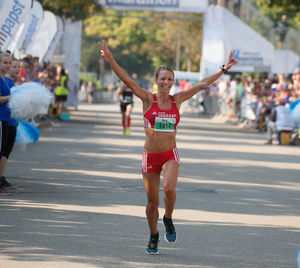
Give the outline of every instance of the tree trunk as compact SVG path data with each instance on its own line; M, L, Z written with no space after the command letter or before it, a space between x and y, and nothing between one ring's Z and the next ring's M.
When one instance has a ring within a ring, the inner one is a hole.
M103 57L100 57L99 64L99 78L101 85L102 87L104 83L104 61Z

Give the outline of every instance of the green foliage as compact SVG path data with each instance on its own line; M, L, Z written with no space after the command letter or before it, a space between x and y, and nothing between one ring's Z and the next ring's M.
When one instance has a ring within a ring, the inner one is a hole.
M89 74L86 74L80 73L80 84L84 82L86 83L91 82L93 83L95 90L106 90L106 88L105 87L101 85L100 81L94 78L95 77Z
M295 0L258 0L257 2L259 6L267 8L273 8L278 9L279 12L282 12L287 13L291 15L295 15L296 13L300 12L300 6L299 1Z
M280 18L282 14L287 14L288 18L289 25L299 30L300 30L300 5L299 1L295 0L257 0L257 4L258 6L260 11L275 22L275 26L280 20Z
M203 23L199 14L190 14L166 13L168 18L163 18L161 14L149 12L116 12L108 9L106 12L98 16L92 16L84 21L84 39L82 47L84 58L82 66L82 70L88 70L92 67L94 71L99 72L99 64L95 64L95 58L100 59L91 47L96 44L95 39L102 40L106 40L115 58L124 69L131 73L138 73L139 77L147 73L152 72L158 67L165 64L175 67L177 41L181 43L180 50L180 54L181 70L187 69L188 63L192 66L192 71L198 71L201 54L202 32ZM183 16L198 19L196 20L178 20Z
M86 36L83 32L81 47L82 45L81 54L81 70L85 72L91 71L97 73L99 73L99 65L100 53L98 48L97 45L98 38L94 36Z
M42 5L45 10L47 10L51 11L56 15L63 17L72 19L73 21L82 20L86 19L88 17L92 14L102 11L102 9L101 5L99 5L97 0L87 0L83 1L79 0L38 0Z
M113 11L108 10L104 16L94 16L87 19L84 23L84 29L87 39L93 40L95 37L98 41L104 39L106 40L114 56L123 68L131 72L142 73L146 73L151 65L146 53L141 52L140 47L146 38L146 36L143 30L144 26L143 21L137 18L121 18ZM96 40L92 45L97 46ZM95 58L95 53L91 56ZM85 44L82 48L85 49Z

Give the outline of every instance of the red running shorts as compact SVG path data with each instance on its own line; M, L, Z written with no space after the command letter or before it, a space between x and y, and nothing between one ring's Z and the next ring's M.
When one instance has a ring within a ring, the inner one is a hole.
M142 172L145 173L150 173L161 172L162 168L163 165L167 162L171 160L175 160L179 165L180 161L179 154L177 149L176 147L172 149L165 152L159 153L151 153L143 152L142 163Z

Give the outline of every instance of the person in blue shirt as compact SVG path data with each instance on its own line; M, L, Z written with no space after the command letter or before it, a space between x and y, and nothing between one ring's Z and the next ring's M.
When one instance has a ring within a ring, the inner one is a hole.
M8 103L10 96L10 89L5 77L6 73L10 70L11 66L11 62L12 62L10 54L6 52L0 52L0 115L1 133L0 137L1 145L1 158L3 154L3 149L5 148L9 133L8 134L9 128L8 124L10 117L10 112L8 107ZM4 187L5 184L1 179L0 184L0 195L7 195L9 194ZM0 171L1 169L1 160L0 162Z
M15 187L15 185L13 185L6 180L5 176L5 172L9 156L12 151L16 137L18 121L10 117L8 123L8 133L7 137L6 142L1 150L0 172L0 183L2 183L2 186L7 187ZM8 72L5 77L5 81L9 88L10 89L15 86L15 82L17 82L20 69L20 65L19 61L13 58L12 61L10 70Z

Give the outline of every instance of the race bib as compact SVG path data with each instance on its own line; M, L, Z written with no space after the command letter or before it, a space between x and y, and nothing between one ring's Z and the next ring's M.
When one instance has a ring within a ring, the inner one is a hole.
M174 132L174 131L176 120L175 118L168 118L156 117L155 120L154 130L157 131L163 131L170 132Z
M124 99L124 103L131 103L132 101L132 97L130 96L125 96Z

